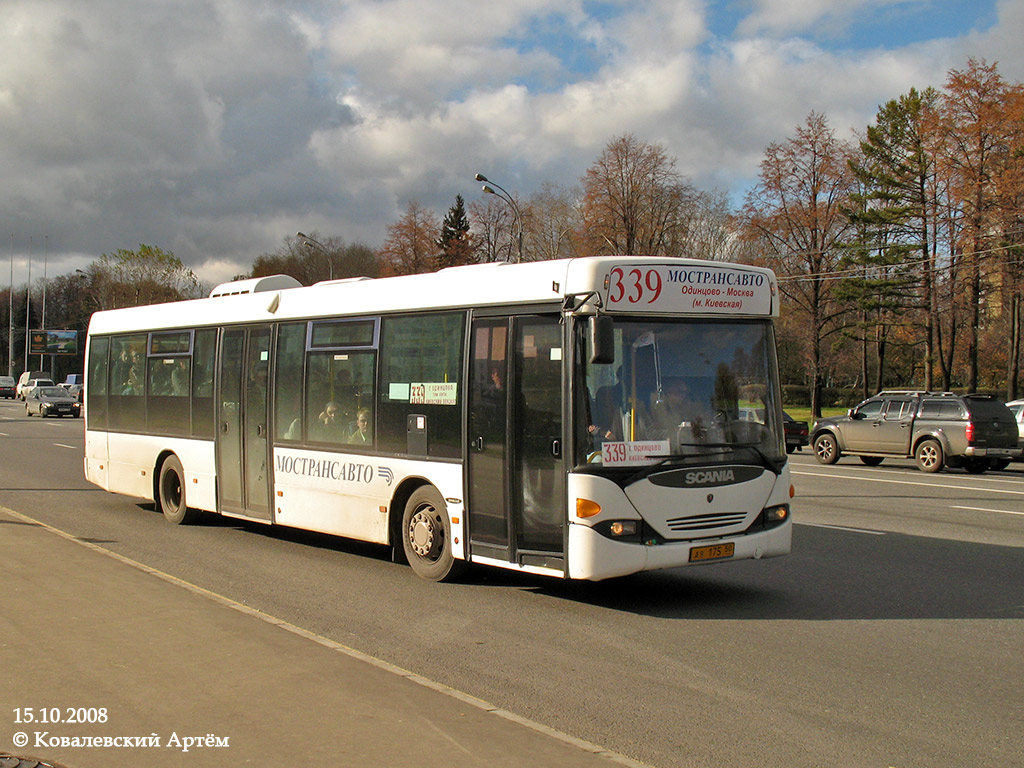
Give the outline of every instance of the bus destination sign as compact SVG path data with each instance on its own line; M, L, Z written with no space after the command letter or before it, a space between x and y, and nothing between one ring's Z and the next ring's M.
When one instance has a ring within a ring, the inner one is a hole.
M736 267L709 263L697 266L689 265L674 266L656 265L616 266L606 276L607 309L611 311L641 311L683 313L744 315L771 315L773 286L767 273Z

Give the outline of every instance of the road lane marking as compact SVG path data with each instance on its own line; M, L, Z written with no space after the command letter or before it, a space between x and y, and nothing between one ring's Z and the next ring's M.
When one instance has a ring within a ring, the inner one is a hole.
M897 480L881 478L872 478L860 476L843 475L811 472L804 472L791 470L791 474L812 477L819 477L849 480L857 482L869 482L901 484L933 488L941 488L955 490L964 490L973 492L998 493L1024 496L1024 490L1011 490L991 488L983 488L975 486L964 486L903 480Z
M64 444L58 443L53 444L58 447L68 448L69 449L74 450L78 450L78 446L72 446Z
M834 525L815 523L801 522L795 522L795 524L813 527L824 528L849 532L866 534L871 535L886 535L887 532Z
M981 511L1013 515L1024 516L1024 512L1019 512L986 508L979 508L975 507L951 505L951 509L956 509L972 511Z

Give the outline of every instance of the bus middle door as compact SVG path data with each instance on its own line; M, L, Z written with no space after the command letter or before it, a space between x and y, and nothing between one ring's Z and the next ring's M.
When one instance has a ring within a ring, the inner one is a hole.
M475 317L472 327L468 431L468 515L471 555L513 562L564 569L565 483L562 456L562 329L558 315L530 315L524 316Z

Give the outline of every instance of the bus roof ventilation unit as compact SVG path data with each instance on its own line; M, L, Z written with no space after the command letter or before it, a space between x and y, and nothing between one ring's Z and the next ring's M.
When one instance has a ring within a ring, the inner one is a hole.
M215 287L210 294L210 298L217 297L273 291L302 287L301 283L292 277L285 275L268 276L241 280L221 284Z

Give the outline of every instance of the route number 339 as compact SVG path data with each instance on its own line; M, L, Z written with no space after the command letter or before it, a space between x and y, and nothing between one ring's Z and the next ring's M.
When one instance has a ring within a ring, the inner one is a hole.
M609 300L610 304L626 303L633 304L643 303L650 304L658 300L662 290L662 276L658 269L651 268L645 269L616 267L609 273Z

